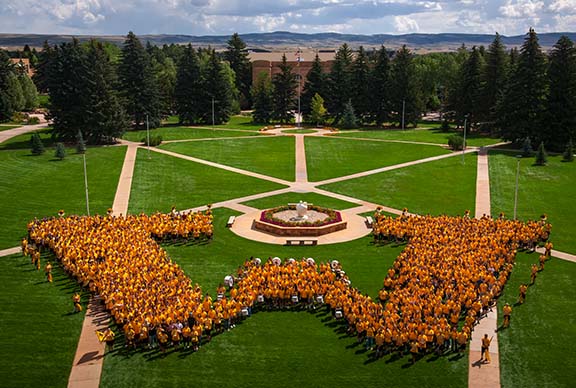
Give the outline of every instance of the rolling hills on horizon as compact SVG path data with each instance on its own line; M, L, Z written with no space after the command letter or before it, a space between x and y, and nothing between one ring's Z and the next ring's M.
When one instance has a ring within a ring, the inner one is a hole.
M398 35L385 34L363 35L354 34L326 33L305 34L282 31L278 32L241 34L241 38L245 41L249 49L260 51L272 51L299 47L303 49L335 49L344 43L348 43L353 49L362 45L366 48L377 47L383 45L389 48L398 48L405 44L412 50L423 52L430 51L449 51L456 50L463 44L469 47L482 45L487 46L491 43L495 35L487 34L442 33L435 34L417 33ZM82 41L94 38L119 45L125 40L123 35L74 35L52 34L18 34L0 33L0 47L14 50L21 48L27 44L31 47L41 47L46 40L51 44L56 44L68 41L75 37ZM195 46L211 46L217 48L223 48L230 37L229 35L209 35L203 36L160 34L138 35L141 40L155 45L174 44L186 44L190 43ZM563 34L576 42L576 32L538 33L541 46L546 50L551 48ZM524 40L525 35L509 36L502 35L502 41L508 48L520 46Z

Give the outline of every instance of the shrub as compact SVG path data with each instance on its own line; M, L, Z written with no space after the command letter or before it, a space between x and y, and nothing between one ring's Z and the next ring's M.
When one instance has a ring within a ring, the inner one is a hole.
M150 146L154 146L154 147L159 145L162 143L163 139L161 135L153 135L155 136L150 136ZM141 139L141 141L144 145L148 145L147 137L145 137Z
M30 140L31 152L34 155L40 155L44 153L45 149L39 134L36 132L37 133L33 133Z
M526 137L523 143L522 149L523 155L524 157L528 157L532 156L532 151L533 153L531 142L529 137Z
M448 121L449 120L444 119L442 122L441 126L440 128L442 132L449 132L451 129L450 125Z
M78 131L78 133L76 137L77 139L76 151L80 154L84 154L86 151L86 144L83 138L82 132L80 131Z
M345 129L353 129L358 127L357 118L355 114L353 106L350 100L345 104L342 119L342 128Z
M572 162L574 159L574 150L572 140L570 140L566 146L566 148L563 154L563 161L568 162Z
M535 160L535 165L539 166L543 166L547 164L547 154L543 142L541 142L536 155Z
M40 119L38 117L34 116L30 117L29 117L27 121L27 125L36 125L40 123Z
M458 135L452 135L448 137L448 144L451 149L455 151L462 150L464 145L464 140L462 136Z
M66 156L66 151L63 143L60 142L56 144L55 157L59 159L59 160L63 160Z

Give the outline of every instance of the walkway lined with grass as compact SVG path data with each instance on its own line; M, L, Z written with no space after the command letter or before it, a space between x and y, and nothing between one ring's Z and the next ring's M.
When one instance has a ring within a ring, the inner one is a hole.
M42 124L20 126L15 128L6 130L0 131L0 144L14 137L18 136L46 128L48 125L45 123L40 123Z
M294 182L207 160L185 155L155 147L150 148L151 152L162 154L169 156L286 186L283 188L212 203L212 208L227 208L244 214L255 213L261 211L246 202L292 193L313 193L357 205L343 210L344 214L357 215L374 211L379 205L385 213L400 214L401 210L374 203L350 196L329 191L318 186L370 176L384 172L458 156L463 153L453 153L430 157L315 182L309 182L306 159L305 136L321 136L329 131L315 130L309 134L299 133L289 135L295 139L295 173ZM85 319L68 385L70 387L99 387L104 352L104 345L98 341L93 331L107 327L108 314L102 310L102 305L92 297ZM482 319L473 332L469 347L468 387L500 387L500 377L498 347L498 340L495 331L497 324L497 309L495 306L487 317ZM128 146L118 183L112 208L115 215L128 213L129 204L138 148L143 150L147 148L136 143L122 141ZM469 154L478 152L476 184L476 199L475 216L490 215L490 187L488 163L488 148L469 148L464 153ZM480 356L480 339L486 333L490 335L494 332L494 339L490 348L492 364L478 364ZM575 262L576 256L553 250L553 256ZM0 257L19 252L19 247L0 251ZM424 143L389 140L361 139L353 139L358 140L398 142L416 144ZM350 234L350 238L325 243L344 241L359 238ZM282 129L269 131L275 135L282 135ZM205 210L207 206L199 206L188 210ZM236 225L232 228L250 228L251 225ZM178 142L216 139L176 140L172 142ZM17 136L22 133L16 133L12 136ZM361 226L355 225L356 230ZM27 129L35 126L26 126Z

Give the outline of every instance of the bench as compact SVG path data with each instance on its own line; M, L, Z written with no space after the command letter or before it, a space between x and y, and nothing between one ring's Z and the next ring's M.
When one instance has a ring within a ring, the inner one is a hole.
M227 222L227 227L231 227L234 224L235 220L236 217L234 216L230 216Z
M302 246L309 245L315 246L318 242L318 240L314 239L290 239L285 241L287 246L298 245Z
M368 228L372 228L373 226L373 222L374 222L372 217L371 216L367 216L365 217L366 221L366 224Z

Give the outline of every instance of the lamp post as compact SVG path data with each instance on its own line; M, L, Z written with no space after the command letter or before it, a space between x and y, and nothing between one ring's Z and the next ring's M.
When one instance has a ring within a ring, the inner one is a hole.
M86 207L87 215L90 216L89 199L88 182L87 178L87 174L86 161L85 154L83 154L83 159L84 177L85 189L86 203Z
M213 96L212 99L212 126L214 130L215 122L215 101Z
M402 123L401 125L403 131L405 128L405 99L403 99L402 104Z
M149 125L149 121L148 114L146 114L146 121L147 139L147 145L148 159L150 159L150 140Z
M518 219L517 218L517 208L518 196L519 182L520 162L522 155L518 155L516 156L517 160L517 167L515 185L514 205L513 216L514 220Z
M464 158L466 146L466 137L467 123L468 115L469 114L465 115L464 126L463 142L462 149L462 163L465 164L465 160Z

